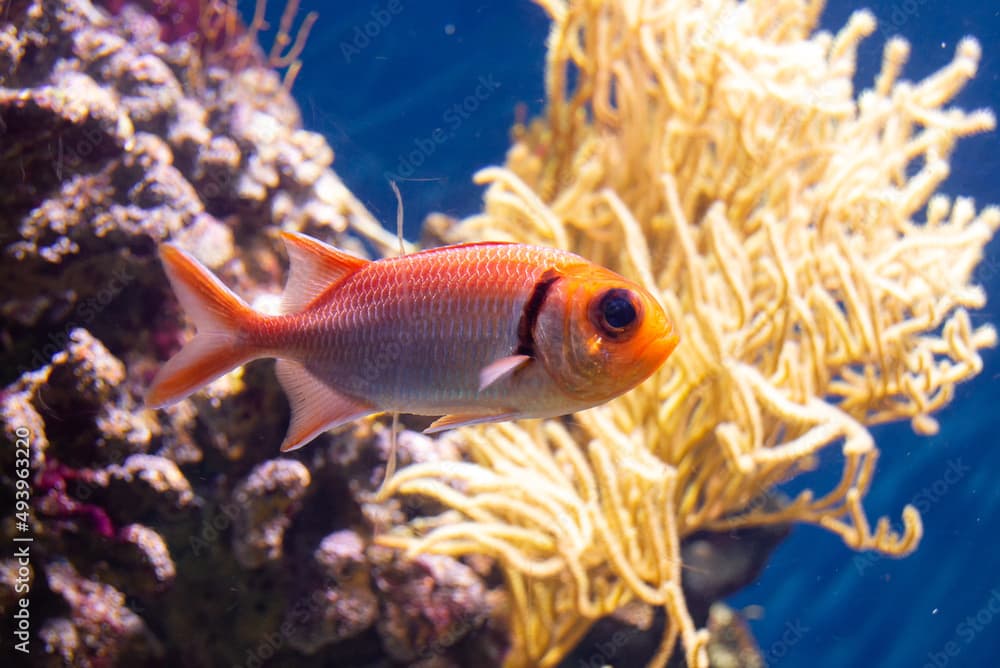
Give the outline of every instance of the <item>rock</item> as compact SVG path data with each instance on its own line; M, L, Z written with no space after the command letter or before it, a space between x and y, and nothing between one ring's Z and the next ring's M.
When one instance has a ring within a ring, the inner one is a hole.
M472 569L451 557L436 555L422 555L409 561L397 554L382 554L381 548L374 548L375 582L384 599L383 613L376 625L386 650L397 661L410 662L442 654L485 623L490 606L487 600L487 589L480 578Z
M39 631L43 665L66 665L95 668L108 665L133 665L157 659L163 656L163 648L150 632L139 616L127 607L124 595L113 587L81 577L70 564L63 562L50 564L46 571L48 589L63 601L68 610L67 616L47 619Z
M311 481L309 470L298 461L285 459L267 461L257 466L251 473L235 490L233 500L238 509L233 531L233 551L240 564L249 569L256 568L282 557L284 534Z
M343 530L327 535L314 553L313 577L308 580L299 599L286 610L285 621L291 625L292 631L289 637L290 645L305 654L312 655L322 648L356 636L371 627L378 615L379 605L371 586L370 569L365 553L365 542L355 531Z

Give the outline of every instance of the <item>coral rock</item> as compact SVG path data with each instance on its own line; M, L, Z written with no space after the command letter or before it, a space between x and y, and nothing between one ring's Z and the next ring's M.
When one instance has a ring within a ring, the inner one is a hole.
M369 567L365 554L365 543L355 531L343 530L326 536L314 554L314 566L319 579L319 583L310 583L308 598L286 610L286 622L292 622L293 631L289 638L290 645L306 654L314 654L323 646L353 637L371 627L378 614L378 601L371 588Z
M160 534L148 527L138 524L124 526L119 533L119 539L131 548L128 552L127 563L123 564L121 569L125 572L131 581L141 580L141 585L128 588L130 592L149 594L163 590L173 583L176 573L176 568L166 544Z
M442 653L483 624L490 609L486 588L480 578L472 569L451 557L435 555L423 555L409 561L398 555L394 558L381 559L376 555L375 581L384 601L383 615L376 624L386 650L395 660L406 661L429 658ZM373 548L373 552L380 553L383 548Z
M162 657L163 649L140 618L126 606L124 595L113 587L83 578L67 563L52 563L47 570L48 588L62 599L70 611L66 618L51 618L44 624L39 633L43 646L43 660L46 665L67 665L84 667L114 665L134 665Z
M69 463L90 461L94 453L100 453L97 461L112 461L117 453L142 451L159 428L149 422L123 384L125 373L124 365L85 329L78 328L68 332L63 350L57 348L58 339L40 348L38 354L48 356L52 348L58 350L51 357L51 362L37 371L24 374L16 383L7 388L2 410L9 430L10 425L30 425L36 457L53 456L47 452L49 443L57 444L56 460ZM73 420L59 419L60 415L75 416Z
M311 481L309 470L300 462L289 459L278 459L264 462L256 467L236 489L233 496L238 509L233 532L233 550L239 563L246 568L256 568L268 562L280 559L283 553L284 534Z
M129 456L122 465L112 465L95 473L95 483L106 488L109 505L122 509L130 517L138 517L152 509L168 516L192 506L195 500L194 494L187 479L173 461L159 456L138 454Z

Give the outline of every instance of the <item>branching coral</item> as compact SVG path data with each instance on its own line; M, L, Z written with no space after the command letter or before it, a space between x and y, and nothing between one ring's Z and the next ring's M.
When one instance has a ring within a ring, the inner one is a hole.
M156 18L161 27L160 36L164 42L169 43L186 40L199 49L202 61L212 65L224 65L235 71L254 65L285 70L283 85L289 91L302 65L299 58L318 16L317 12L309 12L302 21L297 31L293 31L294 19L299 7L299 0L287 0L272 45L266 56L262 53L259 38L269 27L265 19L267 0L256 0L252 21L246 27L241 21L237 0L185 0L170 2L159 0L140 0L136 3ZM115 14L119 13L130 3L124 0L99 0L98 4L102 4ZM196 80L204 73L199 69L192 73Z
M899 532L884 517L872 528L862 507L878 454L867 425L906 418L921 435L937 431L932 413L952 399L954 385L982 369L978 350L996 343L993 327L972 327L967 310L983 307L986 295L969 281L985 245L1000 224L1000 211L934 194L949 172L948 159L958 138L993 128L993 114L944 107L975 72L981 49L972 38L960 42L953 63L918 84L899 80L909 46L899 37L888 41L875 85L856 97L852 85L858 43L876 29L872 15L859 11L836 36L815 30L823 2L650 1L645 3L538 0L552 17L546 76L548 106L544 117L517 129L506 167L482 170L476 178L489 186L485 211L454 229L455 240L489 238L533 242L567 248L635 277L657 293L681 331L682 345L655 378L611 404L577 415L574 422L507 424L462 430L475 464L425 463L403 470L388 484L392 491L430 496L452 509L446 516L385 540L412 552L489 553L498 559L510 590L513 640L508 665L554 665L598 618L635 599L666 608L669 620L655 664L663 665L680 636L689 666L706 666L706 632L695 629L680 590L679 540L693 532L791 521L818 524L838 534L851 547L901 556L915 549L922 532L918 511L907 505ZM839 446L844 461L841 482L822 496L806 491L779 510L755 502L780 483L814 467L818 452Z

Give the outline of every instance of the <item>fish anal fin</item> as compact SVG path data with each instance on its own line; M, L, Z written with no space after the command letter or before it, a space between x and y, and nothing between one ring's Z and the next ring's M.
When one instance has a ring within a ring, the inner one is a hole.
M424 430L424 434L431 434L450 429L459 427L485 423L509 420L518 417L518 413L503 411L496 411L494 412L471 414L455 414L442 416L436 420Z
M480 383L479 390L482 391L502 379L506 377L532 360L532 356L521 354L517 354L497 359L481 369L479 376Z
M332 285L366 265L370 261L352 256L311 237L298 233L282 232L281 237L285 244L289 259L289 275L282 298L282 313L295 313L303 310Z
M352 421L376 411L375 407L365 402L340 393L312 373L304 366L297 362L289 360L278 360L276 364L276 374L288 398L291 408L291 419L287 434L281 446L281 452L287 452L302 447L326 430Z

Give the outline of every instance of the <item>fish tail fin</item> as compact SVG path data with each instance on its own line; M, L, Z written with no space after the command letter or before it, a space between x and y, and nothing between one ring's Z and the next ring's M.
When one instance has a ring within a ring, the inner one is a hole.
M166 244L160 247L160 257L175 294L184 311L193 321L197 330L197 335L160 369L146 394L145 403L148 408L160 408L177 402L224 374L259 356L259 350L247 340L246 332L253 331L259 315L206 268L191 256L173 245Z

